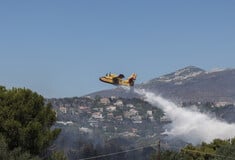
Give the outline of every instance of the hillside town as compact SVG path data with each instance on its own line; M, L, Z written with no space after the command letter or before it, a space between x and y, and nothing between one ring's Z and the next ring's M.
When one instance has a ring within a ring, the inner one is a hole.
M106 135L106 138L111 138L120 136L123 137L130 137L134 138L143 137L153 137L163 132L162 128L163 124L171 122L164 114L161 110L139 99L130 100L121 98L113 97L108 98L106 97L95 97L97 98L86 97L66 99L51 99L50 102L56 112L57 117L57 121L56 125L59 125L60 127L71 126L76 125L74 126L78 127L80 132L92 132L93 130L97 130Z
M167 127L171 125L171 120L163 111L156 106L154 106L140 98L126 98L114 96L107 97L98 95L94 97L90 96L67 98L53 99L46 99L46 103L50 103L56 114L57 120L53 127L62 129L59 136L53 145L53 150L63 150L70 159L76 159L81 156L81 155L87 147L95 152L96 149L100 148L106 150L112 146L112 151L129 149L133 148L137 148L140 146L149 146L156 145L159 140L161 140L161 144L164 149L176 150L188 144L180 139L170 139L166 133L167 131ZM229 103L207 102L206 103L200 102L183 102L178 106L190 108L195 111L195 105L200 112L211 113L220 118L228 122L234 122L234 114L235 112L234 105ZM151 148L148 149L150 155L156 151ZM141 154L143 157L143 153L140 150ZM130 155L135 155L134 153Z
M48 99L56 113L57 121L55 125L61 128L67 128L68 132L71 130L78 129L80 133L90 134L94 131L102 135L106 139L111 139L117 137L135 138L139 139L148 137L152 137L159 138L165 130L164 126L165 126L171 122L169 118L158 108L140 99L135 98L131 99L119 98L114 96L108 97L100 97L98 96L94 98L87 96L85 97L62 98L60 99ZM214 110L216 111L218 106L223 106L228 104L210 103L204 103L206 104L199 103L195 104L183 103L182 107L186 106L195 105L202 109L207 111ZM205 109L209 106L209 110Z

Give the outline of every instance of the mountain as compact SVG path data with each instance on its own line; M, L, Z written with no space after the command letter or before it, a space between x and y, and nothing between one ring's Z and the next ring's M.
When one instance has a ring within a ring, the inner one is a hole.
M233 103L235 98L235 69L219 69L211 71L206 71L197 67L189 66L184 68L168 74L152 79L145 83L141 84L136 84L135 88L145 89L155 93L160 94L164 97L178 102L224 102ZM129 98L138 97L138 95L131 91L131 93L120 87L114 89L101 91L90 94L89 96L96 96L98 95L102 97L109 96L113 96Z
M109 90L103 90L81 97L77 97L54 99L47 99L46 102L50 102L57 115L57 120L55 127L63 129L61 133L51 148L51 150L62 150L70 160L81 159L98 155L120 152L143 146L147 146L146 148L134 152L130 152L114 157L107 157L107 159L136 159L134 160L150 159L150 155L157 151L152 147L148 147L156 144L160 138L162 146L166 149L176 150L186 145L186 142L176 138L168 139L164 132L171 121L163 111L157 107L155 107L143 100L139 95L134 92L135 89L145 89L161 95L166 98L183 103L181 107L191 107L195 110L194 106L187 104L196 104L198 110L205 113L209 113L222 120L231 123L235 122L234 114L235 112L234 102L235 96L235 69L228 69L208 71L192 66L190 66L150 80L145 83L140 84L136 84L134 89L130 89L119 87ZM223 107L214 107L216 106L225 106Z

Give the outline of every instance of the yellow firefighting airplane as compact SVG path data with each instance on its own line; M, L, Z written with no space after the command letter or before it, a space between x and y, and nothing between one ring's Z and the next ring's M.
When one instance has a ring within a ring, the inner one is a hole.
M116 75L117 74L108 73L110 74L105 74L107 75L99 78L100 80L101 81L107 83L109 83L115 85L131 86L134 86L134 82L136 79L137 75L134 73L127 79L124 80L123 78L126 77L122 74Z

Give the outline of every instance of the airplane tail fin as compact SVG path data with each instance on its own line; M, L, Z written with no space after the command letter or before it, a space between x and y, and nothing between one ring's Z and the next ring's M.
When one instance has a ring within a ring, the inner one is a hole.
M128 83L129 81L130 86L134 86L134 81L136 80L137 76L137 74L136 73L132 73L132 74L128 79Z

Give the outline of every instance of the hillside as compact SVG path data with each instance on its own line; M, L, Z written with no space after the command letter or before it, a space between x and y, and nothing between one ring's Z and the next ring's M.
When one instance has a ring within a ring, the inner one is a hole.
M140 99L134 98L103 97L96 96L96 98L86 97L79 97L55 99L48 99L47 102L50 102L57 114L57 121L54 127L60 128L62 129L61 133L52 147L51 150L60 150L64 151L67 157L71 160L94 156L94 154L98 152L100 154L110 153L145 146L156 145L158 140L161 139L161 143L163 148L172 150L176 150L186 145L187 143L179 139L168 139L166 135L162 134L171 121L163 112L163 111ZM214 103L202 103L196 107L202 112L209 113L214 115L219 119L221 119L230 123L234 123L235 121L234 115L235 111L235 107L232 105L227 105L223 107L215 107ZM148 159L151 154L155 152L155 148L149 147L147 156L142 149L141 150L134 152L127 153L123 159ZM89 149L89 155L86 155L87 149ZM117 155L116 159L120 159L120 154L119 157ZM191 107L187 105L181 107ZM115 159L112 156L111 159Z
M176 150L188 143L180 139L175 138L168 139L167 135L163 134L167 127L171 124L171 120L157 106L153 106L144 100L133 90L129 90L119 87L114 89L99 91L82 97L78 97L54 99L47 99L46 101L51 103L57 114L57 121L54 127L58 127L63 130L51 149L56 150L63 150L68 158L72 160L75 159L93 156L97 154L104 154L126 150L143 146L147 146L155 144L160 139L164 149ZM217 70L209 72L193 66L190 66L151 80L145 83L135 85L135 89L145 89L177 102L183 107L195 109L195 104L200 112L209 113L215 117L224 121L231 123L235 122L234 114L235 112L234 102L235 96L235 69ZM120 156L124 159L149 159L149 156L156 150L152 147L148 147L147 151L143 149L138 151L117 156L116 159L120 159Z
M57 120L55 127L61 128L62 131L52 148L54 150L63 150L70 160L87 157L83 155L85 153L84 148L90 145L91 148L100 152L114 152L124 150L141 146L146 146L154 144L159 139L163 139L165 135L160 135L164 130L163 126L170 122L164 115L162 111L156 107L155 107L140 99L128 99L113 97L108 97L104 98L98 97L94 98L84 97L74 97L72 98L50 99L46 102L50 102L57 114ZM139 154L139 158L133 158L136 159L145 159L142 155L142 150ZM137 154L135 153L130 153L130 155ZM111 145L113 147L105 148ZM120 160L120 157L116 158ZM149 152L148 156L150 156Z
M233 103L235 98L235 69L226 69L222 70L206 71L202 69L192 66L187 67L168 74L155 78L146 82L142 84L136 84L134 88L139 88L148 90L153 92L157 94L161 94L163 97L179 102L212 102L221 103L219 102ZM119 87L114 89L109 90L105 90L89 94L89 96L93 97L98 95L103 97L110 96L125 97L129 98L138 97L138 95L132 92L132 93L128 92L124 89Z

